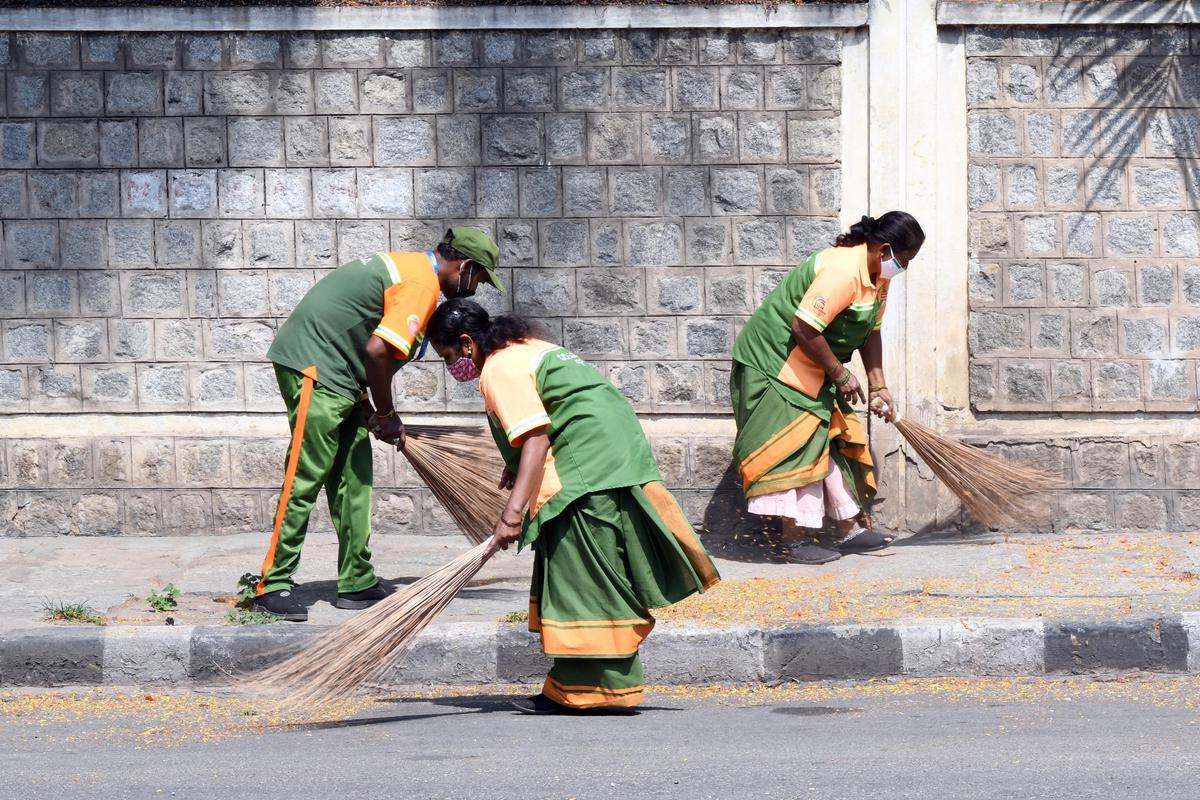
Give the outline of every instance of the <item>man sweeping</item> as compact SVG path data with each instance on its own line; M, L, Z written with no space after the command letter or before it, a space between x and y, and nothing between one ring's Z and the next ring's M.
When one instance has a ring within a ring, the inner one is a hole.
M293 597L294 578L313 505L324 487L339 544L337 608L367 609L388 594L375 575L369 550L373 464L369 433L392 445L404 443L404 428L392 401L391 383L396 370L425 351L424 331L441 294L448 298L472 296L483 280L502 290L496 271L498 247L485 233L470 227L452 227L434 251L383 253L344 264L314 285L281 327L268 353L286 406L292 437L271 540L263 563L254 609L291 621L307 621L307 609Z

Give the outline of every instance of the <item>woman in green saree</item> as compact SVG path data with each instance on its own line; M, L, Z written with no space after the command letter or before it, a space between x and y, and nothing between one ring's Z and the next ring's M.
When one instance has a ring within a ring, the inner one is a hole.
M529 629L540 633L544 651L555 660L539 695L514 703L522 713L539 714L625 709L642 702L642 668L637 650L656 622L649 609L668 606L717 583L719 574L671 494L666 490L639 422L627 400L594 368L566 349L536 338L530 324L516 316L491 317L473 301L459 299L443 302L430 319L426 335L457 381L479 378L490 427L507 466L499 486L511 489L509 502L495 529L493 551L516 541L533 548L535 557L529 607Z
M919 251L926 237L916 219L904 212L894 210L876 219L866 215L831 247L817 252L788 273L755 313L734 342L731 393L737 428L734 453L750 513L781 517L792 560L813 564L827 563L846 553L885 548L894 537L866 527L864 505L876 494L874 468L863 426L851 404L870 400L871 410L889 420L896 409L883 374L881 328L890 281L901 275ZM845 365L858 350L870 381L867 394ZM834 522L833 548L825 546L808 530L823 528L826 515Z

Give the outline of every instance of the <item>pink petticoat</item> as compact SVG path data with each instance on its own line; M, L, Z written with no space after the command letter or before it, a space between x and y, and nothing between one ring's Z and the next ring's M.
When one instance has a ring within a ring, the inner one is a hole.
M788 517L804 528L823 528L825 515L838 521L852 518L859 513L859 507L846 486L840 470L831 464L830 471L823 481L802 487L750 498L748 502L748 512L758 515Z

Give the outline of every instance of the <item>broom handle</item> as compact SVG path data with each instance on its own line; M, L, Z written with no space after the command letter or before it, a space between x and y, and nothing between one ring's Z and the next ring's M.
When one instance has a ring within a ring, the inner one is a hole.
M901 420L901 415L897 410L897 412L891 421L893 425ZM882 411L886 412L889 410L889 406L886 402L882 402L880 407Z

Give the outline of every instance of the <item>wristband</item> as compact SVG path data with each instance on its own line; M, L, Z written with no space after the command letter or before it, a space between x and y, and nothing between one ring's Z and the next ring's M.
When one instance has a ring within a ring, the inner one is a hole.
M843 368L843 372L841 377L833 379L833 381L837 386L841 386L848 382L851 379L852 375L849 370Z
M875 393L886 390L889 388L885 385L880 385L874 386L869 387L869 393Z

